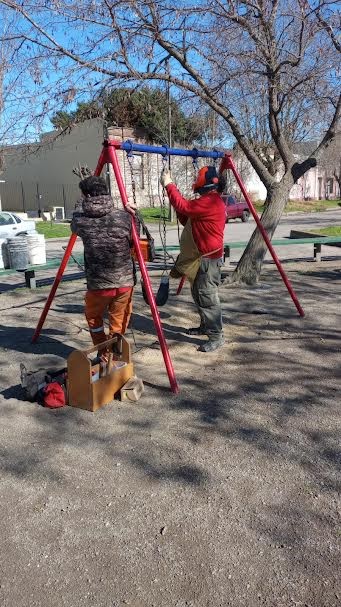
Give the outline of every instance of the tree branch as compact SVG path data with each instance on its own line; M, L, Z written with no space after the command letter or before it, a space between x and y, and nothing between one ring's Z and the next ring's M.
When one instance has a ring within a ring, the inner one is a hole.
M307 159L300 163L295 163L292 168L292 174L295 183L307 170L316 166L318 158L321 154L334 139L337 133L337 129L338 129L341 111L341 95L340 93L332 121L328 129L320 143Z

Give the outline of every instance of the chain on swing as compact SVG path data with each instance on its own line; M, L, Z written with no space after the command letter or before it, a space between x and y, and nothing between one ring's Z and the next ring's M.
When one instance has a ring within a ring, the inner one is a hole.
M169 293L169 276L164 274L167 270L166 230L166 220L164 210L161 209L163 220L164 230L161 239L164 252L164 263L165 267L163 271L159 288L155 299L157 306L163 306L167 302ZM144 258L148 261L154 261L156 254L155 255L154 241L141 215L137 210L136 215L142 227L143 231L147 238L147 253ZM133 156L132 152L127 152L127 159L130 170L131 178L132 195L134 204L137 207L136 190L136 184L134 176L133 160ZM146 303L149 303L143 279L141 277L141 284L142 294ZM163 187L163 201L162 205L165 209L165 192Z
M165 187L162 186L161 203L161 210L159 228L161 242L163 249L163 261L164 265L160 283L156 297L156 302L158 306L163 306L167 302L169 294L169 276L167 260L168 255L167 250L167 240L166 211L167 213L166 204L166 194ZM162 170L164 170L167 164L168 160L167 154L162 157L162 163L163 165ZM161 221L162 223L162 235L161 232Z
M198 160L196 157L193 157L192 161L193 175L193 182L195 183L196 181L199 169Z

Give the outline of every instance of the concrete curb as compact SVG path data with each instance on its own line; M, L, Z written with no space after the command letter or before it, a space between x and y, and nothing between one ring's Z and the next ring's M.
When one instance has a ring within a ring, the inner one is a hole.
M294 211L286 213L283 213L282 218L283 216L302 215L302 214L309 215L314 215L329 211L341 210L341 206L336 206L338 207L332 207L324 209L321 211L313 211L309 212L303 211Z

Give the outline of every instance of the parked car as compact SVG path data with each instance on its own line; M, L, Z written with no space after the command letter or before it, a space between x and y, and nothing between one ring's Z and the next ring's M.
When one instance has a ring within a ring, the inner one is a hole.
M224 201L226 206L226 223L231 219L241 218L242 222L247 222L250 216L250 212L248 207L246 203L241 201L237 201L234 195L221 195Z
M21 218L15 214L8 212L0 212L0 238L6 239L12 237L29 233L36 232L35 226L35 222L32 220L26 220Z

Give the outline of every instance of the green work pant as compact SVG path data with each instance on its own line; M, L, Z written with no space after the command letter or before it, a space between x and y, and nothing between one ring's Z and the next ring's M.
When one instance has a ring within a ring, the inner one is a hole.
M221 282L221 268L222 262L220 258L216 259L202 258L200 267L192 286L192 296L195 304L196 304L201 321L201 325L209 337L213 339L221 336L223 330L222 321L222 314L218 288Z

